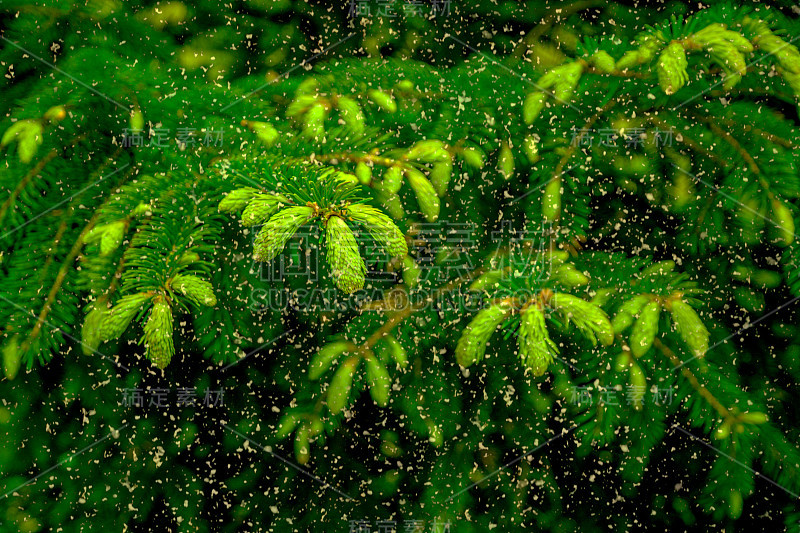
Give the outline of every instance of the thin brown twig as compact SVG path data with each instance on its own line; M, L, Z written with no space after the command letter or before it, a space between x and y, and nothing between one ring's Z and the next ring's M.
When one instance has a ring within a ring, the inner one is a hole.
M713 160L721 166L726 168L730 166L730 162L720 157L704 147L690 136L683 132L679 132L680 139L678 141L695 151L704 155ZM654 116L650 116L646 119L655 126L668 131L672 126L671 124Z
M394 315L392 316L363 343L360 348L364 350L371 349L375 344L392 330L397 325L417 311L423 309L426 304L435 300L441 296L457 288L464 283L471 280L480 275L487 269L480 267L436 289L427 299L425 304L406 305Z
M49 314L52 309L53 303L65 280L73 262L77 259L84 244L84 239L87 233L92 230L100 215L99 209L93 216L82 230L69 252L62 263L53 285L50 289L38 316L37 321L21 347L22 352L26 351L38 335L46 321ZM120 181L117 186L126 180L131 171L129 171Z
M736 417L704 386L699 382L693 372L685 365L679 367L682 374L690 384L726 421L735 421ZM662 343L659 339L655 339L653 344L661 353L667 357L674 366L682 365L680 358L668 347Z
M0 208L0 221L4 220L8 211L22 192L34 178L38 177L40 172L46 167L48 163L57 157L59 153L69 147L74 146L86 137L84 134L74 136L67 145L54 148L36 163L36 165L25 174Z

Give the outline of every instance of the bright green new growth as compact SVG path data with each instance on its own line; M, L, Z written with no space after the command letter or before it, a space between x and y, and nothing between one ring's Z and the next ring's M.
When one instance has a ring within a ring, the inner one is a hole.
M659 34L658 36L646 35L639 40L640 45L637 49L628 51L616 62L616 69L622 70L626 70L636 66L650 62L654 58L656 53L661 47L663 43L663 37Z
M523 119L526 125L532 124L536 119L544 108L546 103L546 94L540 91L534 91L527 95L523 105Z
M500 149L498 159L498 170L503 179L507 181L513 178L515 169L514 155L507 143L503 143Z
M370 166L363 162L357 162L355 170L355 175L357 182L364 184L369 184L372 180L372 170Z
M389 354L394 361L401 367L405 367L408 363L408 358L406 350L398 340L393 335L386 335L382 340L385 345L387 346Z
M129 121L130 129L135 132L139 132L143 131L145 124L145 119L143 114L140 109L136 108L131 114Z
M297 232L300 227L311 220L314 216L314 208L307 206L296 206L286 208L271 217L268 222L264 225L256 237L253 247L253 256L256 261L269 261L275 258L283 249L287 241Z
M384 364L372 354L365 357L366 369L366 375L370 391L370 395L378 406L385 407L388 403L389 394L391 387L391 379Z
M535 376L542 376L558 353L558 349L554 341L550 339L545 322L545 317L542 309L540 309L537 302L533 302L522 311L520 318L520 324L518 336L518 342L519 354L525 366L531 369Z
M607 52L599 49L590 59L591 64L600 71L604 73L610 73L614 71L615 67L615 59Z
M381 244L390 256L395 257L407 255L408 249L405 237L401 231L387 215L377 209L364 204L352 204L347 209L347 216L353 220L365 226L375 240Z
M146 349L146 357L160 369L166 368L175 352L173 342L173 317L171 308L163 296L158 296L154 300L148 319L144 326L144 333L143 338Z
M415 194L423 214L430 222L437 220L440 210L440 201L435 189L431 183L422 172L414 168L407 168L405 172L409 184L412 188Z
M698 357L702 357L708 349L709 341L709 332L696 312L690 305L681 299L671 301L671 315L678 332L682 338L691 349L694 355Z
M21 354L19 349L18 336L15 335L3 345L2 351L3 361L3 370L5 375L8 380L13 380L16 376L21 365Z
M243 226L247 227L262 224L268 220L272 215L289 202L284 196L272 193L258 193L253 196L243 211L241 218Z
M415 143L405 154L405 159L430 163L441 162L449 159L450 155L442 141L436 140L426 140Z
M356 101L348 97L340 96L337 101L337 105L343 120L353 132L360 134L364 129L365 117L360 107Z
M259 191L257 189L250 187L244 187L230 192L219 203L218 208L220 212L231 212L240 211L246 207L247 205Z
M327 405L332 414L337 414L343 410L349 397L352 386L353 376L361 359L356 357L351 357L342 363L335 373L330 383L326 393Z
M176 275L173 279L171 286L196 304L202 306L215 306L217 302L211 283L193 275Z
M153 295L148 293L135 293L137 294L127 295L119 300L109 313L105 315L100 327L100 333L103 340L113 340L119 338L127 328L131 321L143 307L147 303L149 302Z
M312 105L304 117L304 124L303 133L308 137L315 140L321 140L325 135L324 122L329 111L321 104L317 103Z
M526 156L532 164L538 162L541 158L539 150L540 146L539 145L540 137L536 134L529 134L525 136L523 143L523 150Z
M289 412L280 419L275 432L276 438L282 439L290 435L301 420L300 416L297 413Z
M481 275L470 284L469 289L472 291L486 291L497 288L503 277L503 272L500 270L491 270Z
M354 234L347 224L341 217L334 215L328 218L326 225L327 259L336 286L345 293L349 294L364 287L366 267L360 253Z
M623 303L617 312L612 321L613 330L615 334L619 334L633 324L636 317L644 307L652 299L647 295L639 295Z
M99 346L104 340L102 333L102 325L110 311L104 307L99 307L96 305L92 305L91 309L86 315L81 330L81 347L85 356L95 352Z
M456 359L459 365L467 367L481 360L485 354L486 344L491 336L511 311L511 307L506 304L496 304L481 310L463 331L456 348Z
M17 121L8 128L0 141L0 148L8 145L14 141L17 141L17 153L19 158L22 163L29 163L35 155L42 140L43 125L41 121L25 119Z
M554 221L559 217L561 210L561 196L562 182L560 178L556 178L549 182L546 187L542 199L542 214L544 219L548 221Z
M561 103L566 103L570 101L579 82L583 73L585 67L583 63L579 61L575 61L554 68L549 71L537 81L537 87L543 90L553 88L553 97Z
M372 89L368 93L371 100L383 110L388 113L393 113L397 111L397 104L392 95L380 90Z
M344 341L336 341L328 344L321 348L313 357L309 365L308 375L309 379L314 380L319 379L330 367L333 362L341 355L352 347L351 343Z
M247 126L251 129L262 142L268 146L272 146L279 137L280 135L279 131L269 123L253 121L245 121Z
M673 42L666 47L662 52L658 61L657 69L660 86L665 93L669 95L678 91L688 80L688 75L687 70L688 64L684 47L681 43Z
M461 156L468 165L476 169L482 169L485 164L484 156L480 151L474 148L467 148L460 152Z
M269 261L281 252L289 238L304 224L317 217L325 221L328 246L327 262L331 265L335 284L344 292L351 293L363 287L366 271L366 267L359 253L355 237L345 220L351 220L364 226L378 243L393 257L404 257L408 252L405 236L391 219L382 212L368 205L362 204L357 196L358 184L371 182L371 169L360 161L356 169L357 177L330 167L323 169L318 175L320 179L309 188L298 188L294 185L286 185L287 195L270 192L259 192L252 188L238 189L228 194L219 205L220 211L231 211L244 208L242 215L242 224L246 227L263 224L253 244L253 258L259 261ZM435 153L442 148L441 142L433 145L434 150L425 150L417 156L425 158L440 157ZM295 205L304 201L307 205ZM400 167L394 167L400 172Z
M395 194L400 190L402 183L402 179L403 171L401 167L397 165L393 165L385 170L381 184L382 189L388 193Z
M100 245L99 247L101 256L107 256L115 251L119 247L123 240L126 229L128 224L126 220L120 220L97 226L87 233L83 242L90 243L99 241Z
M279 204L266 201L260 201L256 200L249 203L242 213L241 220L243 226L248 227L262 224L268 220L273 214L279 210Z
M747 66L745 58L742 54L753 52L753 45L743 36L736 32L727 30L723 24L712 24L691 36L691 41L708 51L710 55L723 69L726 75L723 87L727 90L735 86L746 72Z
M794 241L795 235L795 224L792 212L787 205L775 197L771 203L773 212L775 229L779 239L784 246L788 246Z
M178 266L187 266L200 260L199 254L192 252L186 252L182 254L178 261Z
M550 306L562 313L566 319L568 323L573 322L586 338L595 343L599 339L601 343L608 346L614 343L614 332L611 324L606 314L596 305L575 296L564 293L555 293L550 300Z
M589 282L589 278L582 272L575 268L574 264L568 263L564 263L556 268L553 274L553 278L558 281L569 287L576 287L585 285Z
M118 248L122 242L127 224L123 221L118 221L108 225L100 240L100 249L101 255L106 256L110 254Z
M659 321L661 310L661 304L658 300L653 300L645 306L635 323L630 338L630 347L634 356L639 357L645 354L651 347L658 333Z
M755 46L769 55L775 57L783 71L784 76L789 73L800 74L800 52L796 46L790 42L786 42L775 34L764 21L745 17L743 24L757 35L753 40ZM788 76L786 81L790 81L796 95L800 94L800 87L791 82Z
M430 181L438 195L443 197L446 193L453 173L453 159L452 155L448 153L447 159L434 164L429 175Z

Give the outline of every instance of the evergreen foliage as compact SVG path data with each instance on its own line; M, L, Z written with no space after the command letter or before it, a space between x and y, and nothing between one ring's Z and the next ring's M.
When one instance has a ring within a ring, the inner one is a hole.
M0 4L0 65L4 71L0 120L0 319L4 379L0 380L0 531L352 531L353 521L451 524L451 531L575 531L762 528L765 521L797 531L800 460L796 385L800 379L800 335L795 307L800 294L800 245L794 233L799 191L800 22L789 4L718 2L702 9L678 1L642 7L588 2L452 2L449 14L354 17L347 6L297 2L61 1L37 6L14 0ZM177 394L199 395L204 402L179 402ZM224 402L207 402L211 391L224 391Z

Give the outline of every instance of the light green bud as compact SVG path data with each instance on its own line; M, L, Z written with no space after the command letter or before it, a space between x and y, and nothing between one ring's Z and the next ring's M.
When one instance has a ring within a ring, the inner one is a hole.
M369 98L384 111L390 113L395 113L397 110L397 105L392 95L380 90L373 89L368 92Z
M252 196L247 206L244 210L241 217L242 225L246 227L263 224L275 213L285 205L289 203L288 199L281 195L270 193L257 193Z
M653 343L658 332L659 320L661 309L661 305L658 301L654 300L645 306L635 323L630 338L630 347L632 352L635 357L639 357L645 354L649 350Z
M464 330L458 342L456 349L456 359L459 365L467 367L481 360L485 354L486 344L494 332L507 316L511 309L507 304L496 304L481 310Z
M413 145L405 155L406 159L414 161L433 162L441 161L449 155L442 141L433 139L420 141Z
M681 300L675 300L671 302L670 308L672 319L680 336L692 350L694 356L698 357L702 357L708 349L709 341L709 333L699 316L689 304Z
M677 42L673 42L666 47L662 52L659 58L657 68L659 83L663 91L669 95L673 94L683 87L688 80L688 75L687 71L688 63L683 45Z
M355 357L351 357L346 360L336 371L331 381L326 393L327 405L332 414L336 415L343 410L349 398L352 385L353 376L361 359Z
M551 305L563 314L567 322L573 322L588 340L595 343L598 338L605 345L611 345L614 341L614 335L613 328L606 314L596 305L575 296L564 293L555 293L551 299Z
M478 149L474 148L466 148L461 151L461 155L467 164L472 167L478 169L482 169L485 163L483 155Z
M775 227L778 235L783 245L788 246L794 241L795 233L795 227L794 218L791 211L788 206L776 198L773 198L771 202Z
M254 251L253 256L256 261L269 261L275 258L283 249L286 243L297 231L302 225L310 221L315 215L314 210L308 206L295 206L284 209L271 217L268 222L264 225L256 237L254 244Z
M588 284L589 278L584 273L579 271L570 263L564 263L556 268L556 269L553 273L553 277L558 281L569 287L575 287Z
M386 169L383 175L382 186L385 191L392 194L396 194L401 188L403 171L401 167L396 165L392 165Z
M330 367L333 362L340 356L348 351L351 347L351 343L344 341L335 341L326 345L319 350L312 359L310 363L308 374L309 379L316 380L320 378Z
M366 267L360 255L357 243L352 231L343 219L335 215L329 217L326 224L327 260L336 286L345 293L349 294L364 287Z
M351 204L347 209L347 215L353 220L365 226L375 240L381 244L384 248L392 257L403 256L408 253L408 249L405 237L400 230L389 217L380 211L372 207L365 204Z
M503 143L499 151L498 166L499 171L504 180L508 181L514 176L515 166L515 162L513 153L510 147L507 143Z
M430 180L436 192L439 196L443 196L446 194L449 183L451 179L453 167L452 157L448 152L448 158L445 160L434 164L430 173Z
M89 355L96 352L98 347L103 341L101 325L110 311L103 306L99 307L95 303L85 316L81 330L81 345L84 355Z
M198 305L213 307L217 302L211 283L196 276L185 274L179 274L174 277L171 284L172 287Z
M371 353L365 358L366 368L366 375L370 390L370 394L375 402L375 403L384 408L388 403L389 394L391 387L391 379L384 364L376 357Z
M644 307L652 299L646 295L640 295L629 300L622 304L614 317L612 321L613 330L615 334L619 334L634 323L635 316L639 314Z
M365 117L360 107L356 101L348 97L339 97L337 100L337 106L339 110L343 121L352 131L358 134L363 132L365 124Z
M304 117L304 126L303 133L308 137L317 140L322 140L325 135L324 123L328 113L328 111L326 107L320 103L313 104Z
M558 177L553 179L546 185L542 199L542 212L543 218L547 221L554 221L559 218L561 210L561 197L562 181L560 177Z
M14 335L13 337L7 340L2 349L3 355L3 368L5 376L9 380L13 380L16 376L21 366L22 353L18 341L18 336Z
M440 210L440 201L433 186L423 173L414 168L406 168L405 174L409 184L414 191L422 212L429 222L433 222L438 218Z
M220 202L217 209L221 212L232 212L242 210L258 192L257 189L250 187L245 187L229 192Z
M146 349L146 357L160 369L164 369L169 363L175 352L173 342L173 318L172 311L170 306L163 297L160 296L155 298L147 321L144 326L144 342Z
M142 292L122 297L104 318L101 324L101 337L105 340L113 340L119 338L127 328L131 321L136 315L153 296L150 294Z
M362 162L358 162L355 169L355 174L360 184L369 184L372 180L372 170L366 163Z
M606 73L612 73L615 69L615 62L612 56L608 52L601 50L597 50L590 59L591 64L601 72Z
M534 303L525 308L520 317L520 325L518 337L518 344L519 354L526 367L530 368L535 376L542 376L558 353L557 345L550 339L546 326L544 314L535 302Z

